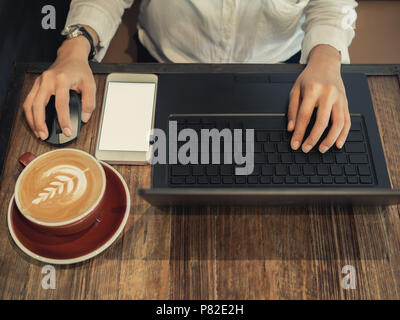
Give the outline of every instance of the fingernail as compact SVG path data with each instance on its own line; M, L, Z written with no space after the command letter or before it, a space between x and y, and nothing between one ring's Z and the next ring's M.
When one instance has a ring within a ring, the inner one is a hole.
M344 145L343 141L341 141L337 143L337 147L340 149L342 149L343 145Z
M306 145L304 145L302 149L304 153L308 153L312 148L312 146L308 144Z
M39 135L37 131L33 131L37 139L38 137L39 139Z
M83 112L81 117L83 122L87 122L90 118L91 117L91 113L89 112Z
M43 140L45 140L47 137L46 133L42 131L39 131L39 137Z
M293 120L290 120L288 124L287 130L289 131L293 130Z
M320 146L320 152L322 153L326 153L324 152L328 151L328 147L326 146Z
M294 141L292 144L292 149L297 150L298 149L300 145L299 141Z
M64 128L63 129L63 133L67 136L69 137L71 134L72 133L70 128L66 127Z

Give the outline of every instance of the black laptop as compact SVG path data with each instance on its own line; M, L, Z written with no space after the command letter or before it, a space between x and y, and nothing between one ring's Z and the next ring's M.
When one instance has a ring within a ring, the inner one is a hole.
M156 206L183 205L301 205L319 203L326 204L379 205L400 203L400 192L391 188L380 137L366 77L359 73L343 73L343 78L347 92L352 124L347 141L342 149L332 148L324 154L319 153L317 146L307 154L290 149L291 133L287 132L287 111L290 91L299 74L266 74L161 74L159 78L155 126L168 134L171 121L175 123L178 132L189 127L201 136L202 129L234 130L241 129L243 133L248 129L253 129L252 149L254 153L252 170L246 174L237 174L237 164L224 162L223 155L228 151L233 153L233 148L227 148L222 138L220 142L220 163L213 163L211 145L209 163L200 162L202 146L199 138L199 154L197 163L184 163L154 164L152 170L152 188L139 190L139 195ZM243 151L246 147L246 135L242 134ZM186 141L178 141L178 147L184 145ZM308 130L312 128L313 118ZM328 133L328 128L321 139Z

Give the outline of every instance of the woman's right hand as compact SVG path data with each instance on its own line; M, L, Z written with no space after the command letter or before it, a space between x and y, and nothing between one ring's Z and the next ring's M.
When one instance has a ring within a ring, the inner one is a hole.
M69 137L72 129L69 113L69 90L74 90L81 94L82 98L82 121L87 122L95 108L96 87L93 75L88 62L88 55L90 51L90 45L86 38L81 36L69 40L65 40L57 53L57 58L50 68L41 74L35 81L31 90L24 101L23 107L28 124L38 138L45 140L49 135L45 120L45 109L51 96L55 94L55 105L59 123L63 133Z

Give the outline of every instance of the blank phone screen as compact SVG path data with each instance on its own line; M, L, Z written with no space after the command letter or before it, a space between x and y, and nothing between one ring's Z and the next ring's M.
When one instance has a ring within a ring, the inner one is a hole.
M108 82L102 125L100 135L99 150L120 151L149 151L149 135L152 128L152 123L155 83L123 82Z

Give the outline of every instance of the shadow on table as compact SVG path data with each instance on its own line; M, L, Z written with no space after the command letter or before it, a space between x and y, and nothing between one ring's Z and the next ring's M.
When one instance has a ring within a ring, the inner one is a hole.
M182 208L160 209L150 207L140 216L132 214L123 236L113 246L118 247L123 245L122 259L163 260L343 260L382 259L387 258L386 231L382 217L386 215L387 208L337 208L315 206L304 208L242 208L238 207L222 208ZM112 252L115 248L108 251L111 259L117 258Z

